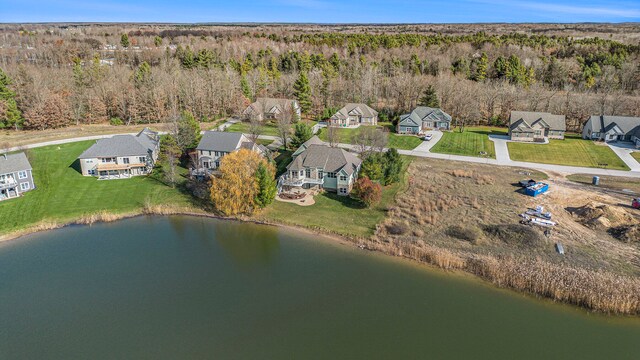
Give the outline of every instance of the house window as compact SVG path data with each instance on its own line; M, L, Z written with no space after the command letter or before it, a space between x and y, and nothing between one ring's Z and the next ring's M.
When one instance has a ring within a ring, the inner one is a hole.
M210 169L210 162L206 161L203 162L203 167L208 169L209 167Z
M108 163L113 162L113 159L111 158L102 158L101 161L103 163Z
M345 188L340 188L339 191L340 194L346 195L347 193L347 189Z
M130 159L127 157L126 157L121 160L123 160L123 164L128 164L130 163Z
M326 174L328 178L336 178L336 173L334 172L330 172Z
M146 157L139 157L139 162L142 163L146 163L147 159Z
M311 169L306 169L306 175L304 175L308 178L311 178Z
M30 188L30 184L27 182L23 183L21 183L20 186L21 190L24 191L29 190Z
M18 174L18 178L21 179L26 179L27 177L27 172L25 171L20 171Z
M324 175L323 170L318 170L318 179L323 179Z
M536 130L535 133L536 136L540 136L542 133L542 131L540 130Z
M219 157L220 155L221 154L217 151L215 151L214 154L214 156Z
M347 181L347 176L343 175L341 175L340 178L341 181Z
M219 168L220 164L219 160L218 162L217 160L215 163L215 168Z

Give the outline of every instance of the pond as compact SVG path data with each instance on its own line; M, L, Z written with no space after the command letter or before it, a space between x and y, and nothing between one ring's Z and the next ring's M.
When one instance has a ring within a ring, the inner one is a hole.
M403 260L361 250L311 235L281 228L203 218L177 217L143 217L92 226L75 226L0 243L0 359L139 358L172 359L393 358L507 358L511 359L566 358L640 358L640 319L608 317L494 288L465 275L444 272Z

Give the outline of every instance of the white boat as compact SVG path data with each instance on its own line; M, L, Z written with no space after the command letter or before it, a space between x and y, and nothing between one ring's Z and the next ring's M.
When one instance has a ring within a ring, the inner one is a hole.
M557 225L558 224L552 221L539 218L532 218L528 221L531 223L535 225L546 227L552 227Z

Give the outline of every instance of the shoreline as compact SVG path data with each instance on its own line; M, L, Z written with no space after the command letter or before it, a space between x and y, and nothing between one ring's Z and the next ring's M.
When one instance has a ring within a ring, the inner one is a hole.
M0 242L15 240L25 236L76 225L88 225L113 222L143 216L188 216L256 224L270 226L297 231L309 235L319 235L331 241L388 256L408 260L420 266L425 266L440 270L468 275L494 288L504 289L529 296L539 300L544 300L567 305L571 305L584 310L609 316L626 316L637 318L640 314L640 299L623 299L628 306L623 309L594 302L585 295L566 289L560 292L543 284L535 284L537 280L525 278L518 281L504 277L508 268L500 268L501 262L511 265L535 268L542 265L534 262L514 264L522 259L508 258L500 259L488 256L466 256L444 248L433 246L418 248L411 244L377 241L375 235L370 238L349 237L321 229L313 229L301 226L253 219L249 217L226 217L189 208L177 208L162 206L148 207L139 211L119 214L105 212L83 216L76 219L60 223L54 222L43 222L27 228L0 236ZM591 270L583 270L586 275L596 277L601 273ZM530 284L541 285L542 291L532 291ZM616 294L599 294L604 298L611 299ZM556 266L559 272L563 270L563 266ZM568 269L570 275L577 276Z

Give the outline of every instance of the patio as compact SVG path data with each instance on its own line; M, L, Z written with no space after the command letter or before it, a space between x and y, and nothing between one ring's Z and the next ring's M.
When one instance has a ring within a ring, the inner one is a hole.
M276 196L276 200L283 202L296 204L300 206L309 206L315 204L314 196L318 194L318 190L314 189L309 189L295 188L288 191L283 191Z

